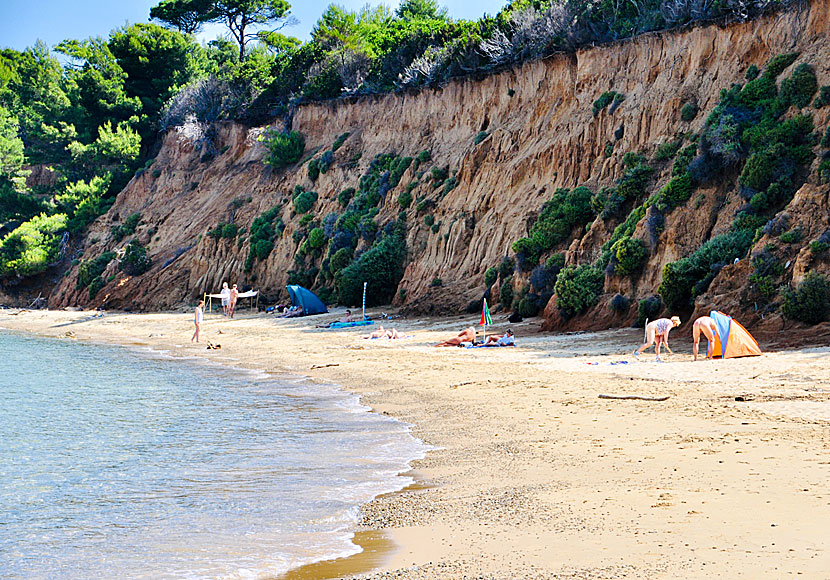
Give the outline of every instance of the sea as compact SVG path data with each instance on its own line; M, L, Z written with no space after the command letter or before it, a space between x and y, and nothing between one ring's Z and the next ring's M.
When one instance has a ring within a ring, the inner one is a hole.
M154 579L269 579L303 565L358 553L361 549L352 542L360 506L382 494L399 491L413 482L406 474L411 461L423 457L430 448L411 434L409 425L369 410L358 398L335 385L313 383L300 377L275 376L188 359L175 358L161 352L26 335L0 330L0 579Z

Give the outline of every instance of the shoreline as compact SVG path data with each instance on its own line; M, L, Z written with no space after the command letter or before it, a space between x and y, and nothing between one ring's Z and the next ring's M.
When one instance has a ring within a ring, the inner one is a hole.
M0 311L0 327L57 337L70 330L79 338L154 347L254 370L298 374L341 386L374 410L410 423L412 435L438 448L411 465L424 485L375 499L364 507L356 537L374 543L379 534L399 548L358 571L337 560L295 578L355 577L374 580L399 577L433 579L478 574L488 578L697 578L705 576L768 578L819 577L830 567L830 532L820 523L830 515L830 501L820 488L826 472L820 460L830 448L830 350L823 346L765 354L761 358L691 363L689 354L677 354L660 366L625 355L641 331L628 329L563 335L539 335L533 322L514 325L519 349L436 349L428 346L470 324L470 317L387 321L412 337L401 341L361 341L355 331L313 329L314 324L335 319L335 314L288 320L253 314L231 320L215 315L206 316L203 338L223 345L219 352L190 345L190 313L110 314L91 319L88 312ZM598 394L670 397L665 402L600 400ZM689 352L685 325L671 340L676 352Z

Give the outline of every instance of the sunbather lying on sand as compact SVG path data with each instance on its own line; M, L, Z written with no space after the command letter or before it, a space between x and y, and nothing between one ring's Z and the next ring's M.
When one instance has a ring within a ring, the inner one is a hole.
M348 323L353 322L351 311L347 309L346 311L346 315L335 322L344 324ZM330 328L333 323L328 323L326 324L316 325L317 328Z
M515 341L513 331L509 329L502 335L494 335L488 336L483 346L488 347L515 346Z
M437 347L442 347L457 346L464 342L469 342L471 343L475 341L476 332L474 327L468 327L460 332L456 337L450 339L435 345Z
M387 332L381 324L376 330L371 333L367 335L364 335L360 338L367 339L374 339L383 337L387 335Z

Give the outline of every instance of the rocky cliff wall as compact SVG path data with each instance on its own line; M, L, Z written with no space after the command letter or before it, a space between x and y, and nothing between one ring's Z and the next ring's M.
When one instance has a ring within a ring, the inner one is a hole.
M263 129L223 123L200 135L169 131L153 166L133 179L108 213L95 223L79 251L86 260L124 244L113 241L110 229L135 212L142 213L136 235L146 246L154 264L150 272L129 278L110 264L103 287L91 301L85 289L77 290L74 267L53 292L50 306L85 304L137 309L167 308L193 301L205 290L217 290L224 280L258 287L275 296L285 284L300 242L291 234L298 229L300 216L292 215L290 194L297 184L320 194L313 211L318 218L343 210L336 197L344 188L355 187L375 155L390 153L413 157L423 150L432 153L429 164L407 169L397 187L385 194L376 220L381 226L399 215L398 195L411 184L414 199L430 202L407 208L407 263L395 303L419 310L458 310L484 291L483 272L509 254L511 243L527 234L529 221L556 188L586 185L594 190L619 178L625 152L652 153L658 145L674 139L677 134L699 131L723 89L743 80L747 66L761 66L775 54L800 51L799 62L811 62L821 85L830 84L830 45L827 38L830 12L829 0L819 0L794 11L728 27L709 26L656 34L533 62L485 78L456 80L443 88L301 105L293 115L293 128L306 136L306 156L329 149L340 134L349 133L331 168L311 183L306 162L277 172L264 165L265 147L256 140ZM606 278L606 297L586 316L566 322L558 317L552 300L546 311L549 328L597 327L631 322L635 312L614 313L607 307L607 298L619 291L634 299L654 294L664 265L692 252L713 235L727 229L737 202L728 184L695 193L701 199L671 212L641 275L635 280ZM267 259L244 272L247 241L215 239L205 233L223 221L249 227L256 216L279 203L286 230ZM819 184L815 169L787 210L803 228L806 242L827 228L827 186ZM598 219L587 232L580 227L557 249L566 250L569 264L591 261L615 225ZM740 304L738 295L747 283L747 268L740 264L723 269L698 305L702 312L714 301L724 308ZM446 166L458 184L445 195L418 171ZM615 111L592 114L592 101L610 89L626 95ZM826 267L799 248L788 267L796 280L808 269ZM681 105L694 100L702 111L691 123L681 120ZM658 166L650 187L656 189L669 179L670 163ZM830 107L813 112L816 127L824 131ZM432 227L424 223L427 213L435 218ZM518 288L528 274L514 276ZM478 144L475 138L481 131L488 135ZM642 222L634 235L645 237Z

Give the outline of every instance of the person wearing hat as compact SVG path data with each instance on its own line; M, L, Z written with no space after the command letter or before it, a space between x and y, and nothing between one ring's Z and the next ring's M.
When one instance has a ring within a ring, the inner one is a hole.
M668 341L669 333L671 329L680 325L681 321L677 315L670 318L661 318L651 322L646 327L646 340L639 349L635 350L633 354L636 358L643 351L652 345L656 340L656 360L662 362L660 355L660 350L661 344L664 344L669 353L673 354L669 346Z

